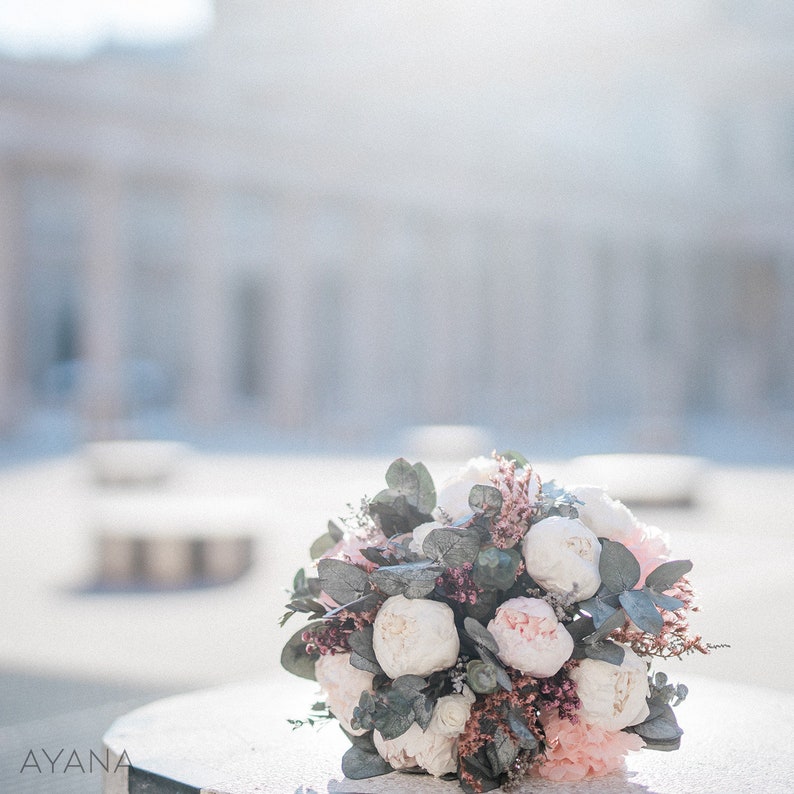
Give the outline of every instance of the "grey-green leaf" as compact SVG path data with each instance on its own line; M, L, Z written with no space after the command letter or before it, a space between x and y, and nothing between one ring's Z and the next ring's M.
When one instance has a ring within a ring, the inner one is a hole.
M343 539L344 534L343 530L334 522L331 520L329 520L327 526L328 533L329 535L335 543Z
M435 583L440 571L439 567L434 567L431 561L422 561L415 563L382 567L374 571L370 575L372 582L387 595L391 596L401 594L408 598L421 598L431 593L435 588Z
M479 533L473 529L454 529L442 527L431 530L423 542L423 551L426 556L437 561L444 566L450 568L459 567L466 563L473 563L479 553L480 545Z
M496 515L502 509L503 499L501 492L493 486L478 484L472 487L468 499L469 505L474 512L483 512L490 516Z
M336 543L329 533L325 533L313 542L310 548L310 555L313 560L319 559L324 554L334 547Z
M406 496L412 504L417 505L419 500L420 488L420 481L418 473L410 463L403 458L398 458L389 466L385 477L387 485L391 488Z
M619 593L625 590L630 590L638 583L641 573L641 568L635 556L621 543L605 539L601 539L602 548L600 557L599 570L603 585L612 593Z
M324 625L323 621L316 621L305 625L292 635L283 648L280 659L281 665L289 672L297 676L311 680L316 680L315 671L315 662L320 657L318 653L310 655L306 653L306 642L301 638L304 632Z
M693 565L691 561L687 560L676 560L663 563L653 570L646 578L645 585L658 592L662 592L671 588L686 574L692 569Z
M391 689L383 698L378 698L374 718L375 728L380 732L384 739L393 739L403 734L408 730L415 720L412 701L398 690Z
M435 486L431 475L423 463L418 462L413 464L413 468L418 478L419 484L419 490L418 509L423 513L430 514L436 505L437 497Z
M498 644L493 636L483 625L473 618L467 616L464 620L464 628L469 637L478 645L486 648L494 654L499 654L499 649Z
M383 674L384 672L378 663L367 658L355 651L351 651L349 662L351 666L357 669L377 675Z
M538 743L536 738L529 728L526 719L519 709L511 709L508 713L508 724L510 728L519 740L519 746L523 749L533 749L537 747Z
M525 456L519 452L509 449L499 453L499 457L509 460L512 460L516 462L517 467L525 469L529 467L529 462Z
M518 745L513 742L508 733L500 727L495 732L492 741L487 744L485 749L488 760L495 775L500 775L505 772L510 768L517 758L519 749Z
M656 591L646 586L643 590L653 603L663 609L670 611L674 611L684 606L684 602L674 597Z
M600 597L596 596L579 603L579 607L587 612L592 616L595 627L599 628L608 618L614 614L616 608Z
M651 634L658 635L663 627L664 622L658 610L647 594L640 590L629 590L620 594L619 598L621 605L630 619L643 631Z
M339 604L345 604L361 597L368 585L368 574L362 569L354 565L336 559L326 558L320 560L318 564L318 573L322 590Z
M354 745L347 750L342 758L342 772L347 778L357 780L383 775L393 771L392 767L377 753L366 752L363 748Z
M585 656L588 658L603 661L618 666L622 664L625 656L625 651L623 647L611 641L599 642L585 646Z

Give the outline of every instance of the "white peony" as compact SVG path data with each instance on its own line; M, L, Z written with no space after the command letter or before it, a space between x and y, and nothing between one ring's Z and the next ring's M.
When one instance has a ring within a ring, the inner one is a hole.
M393 739L387 740L376 730L373 735L373 741L378 752L394 769L402 769L419 767L437 777L457 771L458 762L458 737L465 727L475 695L466 687L462 695L452 695L440 698L436 704L430 723L424 732L417 723L413 723L405 733Z
M481 456L469 460L455 475L447 479L440 487L437 494L437 504L432 513L436 520L443 523L451 523L473 513L468 501L471 488L476 484L493 485L489 477L498 471L498 462L494 459Z
M378 662L388 677L394 679L407 673L424 677L434 672L454 666L457 660L460 645L452 609L445 603L421 598L409 599L402 595L387 598L379 611L373 625L373 647Z
M572 594L575 601L587 599L596 593L600 585L599 566L601 547L595 534L577 519L554 516L542 520L531 526L522 543L522 550L527 572L544 590L561 595Z
M574 647L574 642L570 634L558 620L551 606L542 599L520 597L506 600L497 610L496 614L487 627L499 646L498 656L505 664L515 668L527 675L542 678L554 675L570 657Z
M362 692L366 691L373 692L372 685L374 676L370 673L357 669L350 664L350 654L327 654L320 657L315 664L315 678L326 695L326 704L345 730L352 735L360 735L366 732L362 729L354 730L350 724L354 709L358 704Z
M637 524L637 520L631 511L621 502L611 498L603 488L591 485L580 485L567 489L584 504L576 504L579 519L597 536L620 542L631 536Z
M577 685L577 694L581 701L581 707L577 713L587 723L598 725L607 730L616 731L642 722L650 715L646 699L650 695L645 662L629 647L624 645L625 655L623 662L620 666L599 660L585 659L569 673Z

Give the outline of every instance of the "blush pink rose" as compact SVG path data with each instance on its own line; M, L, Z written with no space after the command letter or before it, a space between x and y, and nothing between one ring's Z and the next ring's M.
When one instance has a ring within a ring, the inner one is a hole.
M558 620L551 606L542 599L519 597L508 600L501 605L487 627L499 646L498 656L501 661L527 675L542 678L554 675L570 657L574 646L573 638Z
M556 782L573 782L589 777L598 777L624 768L627 752L641 749L645 743L638 735L619 731L609 731L599 726L589 724L580 719L574 726L568 719L561 719L556 708L543 706L540 718L547 739L544 758L532 769L534 775Z

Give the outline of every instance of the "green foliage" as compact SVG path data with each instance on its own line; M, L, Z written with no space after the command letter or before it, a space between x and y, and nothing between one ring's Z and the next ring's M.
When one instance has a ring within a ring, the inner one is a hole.
M387 489L381 491L369 502L369 512L375 519L387 537L408 532L421 524L432 520L431 512L436 502L436 494L432 478L424 465L420 463L412 465L405 459L399 458L390 465L386 474Z
M487 694L495 692L499 689L499 684L497 678L498 669L495 666L479 659L473 659L467 663L466 669L467 679L467 683L473 692L480 694Z
M497 515L501 509L503 504L503 498L501 492L493 486L480 484L472 486L468 499L469 505L475 513L481 512L490 517Z
M619 593L626 590L631 590L639 581L641 573L640 565L635 556L621 543L602 538L601 542L602 548L600 556L599 569L602 585L611 593Z
M369 580L366 571L352 564L336 559L326 558L320 560L318 564L319 581L322 589L327 595L339 604L346 604L360 598L368 588Z
M432 530L425 539L422 546L424 554L446 568L459 567L466 563L473 563L477 558L480 547L480 540L479 533L473 529L456 529L441 527Z
M514 549L499 549L495 547L489 547L479 552L473 570L473 581L480 587L484 589L508 590L515 581L517 570L521 561L521 555Z
M301 638L304 632L324 625L322 621L317 621L304 626L293 634L283 648L280 660L282 667L294 675L311 680L316 680L314 667L316 661L319 657L319 653L311 654L306 654L306 642Z
M498 453L498 456L507 460L515 461L518 468L527 469L530 465L526 457L521 453L511 449L509 449Z
M430 594L435 588L436 580L443 569L429 560L379 568L370 574L371 581L380 590L388 596L392 596L401 594L408 598L422 598Z
M538 512L538 520L554 516L560 516L568 518L578 518L577 504L583 504L580 500L560 486L554 479L542 484L541 501Z
M354 745L345 752L342 758L342 772L347 778L356 780L369 778L390 773L394 770L378 753L374 748L370 751L359 745Z

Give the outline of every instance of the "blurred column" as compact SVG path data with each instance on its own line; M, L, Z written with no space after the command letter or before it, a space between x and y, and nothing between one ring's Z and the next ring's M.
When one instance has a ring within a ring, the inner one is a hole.
M277 210L275 301L271 346L272 352L272 392L270 420L276 427L296 429L306 425L312 418L313 390L324 385L311 383L310 346L313 319L309 311L309 300L311 292L311 270L306 247L306 237L308 225L308 198L286 194Z
M9 430L17 418L19 408L18 359L21 352L19 346L24 335L19 333L17 327L17 303L20 256L19 238L21 225L20 221L18 185L4 170L0 170L0 433Z
M393 354L386 343L383 332L390 333L393 329L383 328L383 302L399 299L386 291L385 271L388 266L384 256L383 239L387 221L385 208L377 203L361 204L353 225L357 232L352 248L351 261L348 265L348 283L351 291L348 316L344 325L349 343L346 347L346 372L340 374L345 379L342 388L347 415L340 418L349 426L350 433L370 436L384 416L386 404L382 386L389 386L386 382L387 373L386 358Z
M188 199L188 225L189 249L188 253L190 329L187 342L188 376L183 400L189 419L203 426L217 426L227 417L231 390L231 350L229 344L227 318L229 309L225 285L220 204L218 192L211 185L193 184Z
M124 434L124 410L122 367L123 348L124 266L122 250L121 207L122 187L120 174L112 170L98 169L87 177L86 226L87 224L80 337L85 370L81 409L88 440L110 439Z

